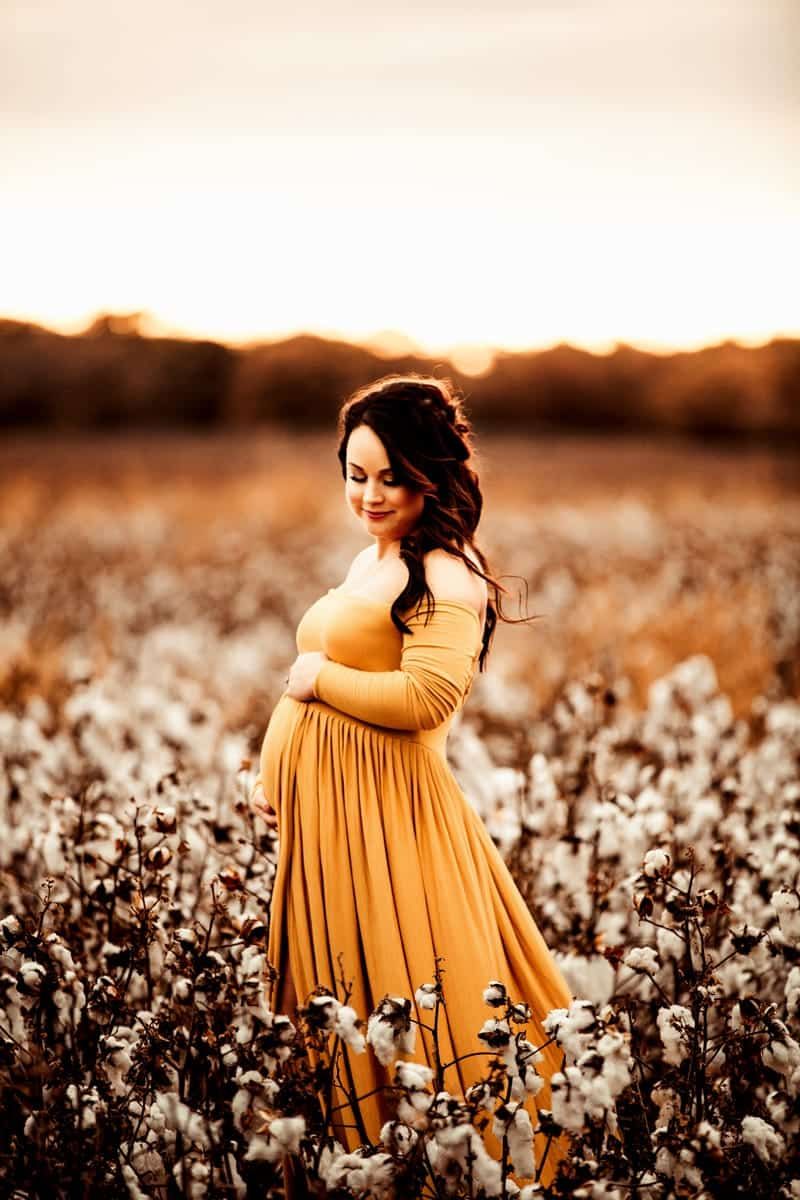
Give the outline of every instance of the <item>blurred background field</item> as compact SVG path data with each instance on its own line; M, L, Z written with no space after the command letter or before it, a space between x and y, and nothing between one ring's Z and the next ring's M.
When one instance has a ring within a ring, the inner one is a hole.
M77 659L100 671L145 641L176 639L208 695L223 703L229 725L263 727L293 655L293 628L307 605L341 578L366 539L345 506L334 431L304 434L270 426L224 433L142 432L52 434L17 433L0 445L0 602L2 609L0 696L5 704L19 704L38 690L55 701L68 695ZM503 606L508 616L537 615L531 624L499 624L488 671L475 681L517 720L536 719L570 678L593 674L641 708L651 681L691 654L708 654L737 715L747 715L757 696L798 696L800 652L800 474L796 452L773 446L710 444L679 438L480 434L477 463L486 500L480 542L510 593ZM223 660L236 670L214 672Z

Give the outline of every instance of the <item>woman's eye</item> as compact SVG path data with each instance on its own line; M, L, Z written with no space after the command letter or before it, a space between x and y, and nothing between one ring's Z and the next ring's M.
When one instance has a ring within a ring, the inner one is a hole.
M392 487L399 486L398 480L390 479L385 479L384 482L386 486ZM353 476L350 476L351 481L356 482L362 484L367 481Z

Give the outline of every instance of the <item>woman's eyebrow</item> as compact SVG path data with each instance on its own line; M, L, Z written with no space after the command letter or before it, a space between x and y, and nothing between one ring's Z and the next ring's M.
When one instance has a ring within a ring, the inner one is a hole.
M351 460L349 465L353 467L360 470L366 470L362 467L356 463ZM390 466L386 468L382 468L378 473L382 473L391 472L392 468Z

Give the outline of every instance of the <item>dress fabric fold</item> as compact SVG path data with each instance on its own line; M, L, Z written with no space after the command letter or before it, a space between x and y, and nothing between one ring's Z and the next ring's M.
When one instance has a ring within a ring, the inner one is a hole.
M365 1021L386 995L409 999L412 1018L431 1026L433 1011L416 1007L415 991L433 980L436 957L441 957L446 1014L440 1013L438 1036L442 1061L473 1055L447 1068L443 1087L457 1097L486 1074L492 1052L477 1036L486 1021L503 1014L485 1003L482 993L492 979L504 982L513 1001L529 1003L533 1015L525 1035L537 1047L548 1040L541 1023L548 1010L569 1006L572 995L496 845L459 786L446 758L446 738L454 716L469 694L481 647L480 618L467 603L437 599L430 615L425 608L403 617L412 632L403 635L392 622L389 604L335 587L306 610L295 632L298 652L323 650L329 658L317 676L314 699L302 703L283 693L273 711L260 750L260 779L277 815L279 844L271 907L268 959L278 972L266 999L272 1010L288 965L300 1005L318 984L344 998L340 978L352 989L348 1002ZM395 1104L374 1089L392 1084L393 1068L382 1066L369 1044L361 1055L343 1046L344 1075L359 1096L372 1092L361 1104L362 1131L347 1108L333 1130L349 1151L368 1138L377 1144L382 1125L395 1117ZM550 1043L535 1068L546 1081L536 1097L525 1102L535 1128L537 1107L550 1108L549 1077L563 1066L562 1051ZM568 1147L566 1136L549 1141L540 1133L534 1141L537 1166L548 1147L540 1179L546 1186ZM416 1026L414 1051L395 1056L434 1067L431 1035ZM490 1122L482 1136L488 1152L499 1160L503 1150ZM345 1094L335 1085L333 1104L345 1103Z

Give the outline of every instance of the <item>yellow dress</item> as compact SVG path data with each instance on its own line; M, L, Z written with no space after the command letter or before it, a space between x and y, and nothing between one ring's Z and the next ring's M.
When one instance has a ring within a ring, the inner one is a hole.
M492 979L504 982L513 1001L529 1003L533 1014L526 1036L537 1046L548 1040L540 1022L550 1009L569 1006L572 995L509 871L483 823L462 792L445 758L447 733L472 684L481 647L480 617L468 604L438 599L426 625L427 602L404 618L413 632L404 636L392 623L389 604L338 587L319 598L304 614L295 632L298 652L324 651L331 661L324 663L314 684L316 699L301 703L284 693L272 713L261 747L260 779L277 815L279 848L271 911L268 959L279 971L267 998L272 1011L287 959L300 1004L316 985L325 985L343 999L337 955L352 993L349 1002L365 1021L386 994L410 999L412 1018L432 1025L433 1010L416 1008L415 990L434 979L435 956L440 955L447 1016L440 1011L438 1034L442 1061L490 1049L476 1036L486 1022L503 1014L485 1003L482 993ZM392 1082L392 1070L381 1065L369 1044L361 1055L343 1046L343 1064L359 1096ZM473 1056L445 1070L444 1088L457 1097L485 1074L491 1055ZM553 1042L536 1068L546 1085L525 1103L535 1128L537 1106L550 1108L549 1077L562 1066L562 1053ZM377 1092L360 1103L369 1139L377 1143L382 1125L396 1114ZM396 1055L434 1067L430 1035L416 1026L415 1051ZM563 1136L549 1145L541 1178L546 1185L568 1146ZM348 1151L361 1143L357 1128L341 1125L334 1129ZM489 1124L482 1137L489 1153L499 1160L502 1148ZM547 1141L540 1133L534 1140L537 1166Z

